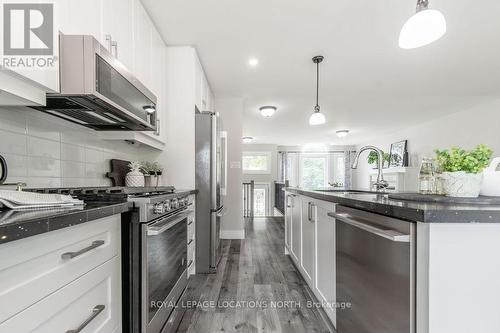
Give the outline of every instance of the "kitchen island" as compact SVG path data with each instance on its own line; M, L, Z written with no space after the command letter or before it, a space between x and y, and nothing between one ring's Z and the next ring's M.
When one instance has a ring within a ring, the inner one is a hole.
M500 332L500 304L495 300L500 293L500 264L496 258L500 250L500 205L483 204L450 204L390 199L387 194L373 193L366 191L323 190L319 191L296 188L286 188L285 249L321 303L328 316L340 333L397 332L437 333L448 332Z

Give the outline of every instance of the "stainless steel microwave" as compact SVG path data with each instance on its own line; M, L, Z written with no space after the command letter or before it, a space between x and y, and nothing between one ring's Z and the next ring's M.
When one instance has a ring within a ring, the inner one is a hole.
M157 123L156 108L157 100L155 95L149 90L132 74L127 70L123 64L92 36L86 35L66 35L60 34L60 93L48 93L46 106L38 106L34 108L77 124L101 131L155 131Z

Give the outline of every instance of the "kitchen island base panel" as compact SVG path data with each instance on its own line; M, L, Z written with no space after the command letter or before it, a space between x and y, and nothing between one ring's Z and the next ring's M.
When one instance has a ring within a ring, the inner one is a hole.
M500 333L500 304L497 299L500 294L500 262L498 258L500 251L500 224L496 223L465 224L461 223L433 224L417 223L417 333L441 333L445 332L462 333L476 332L487 333Z

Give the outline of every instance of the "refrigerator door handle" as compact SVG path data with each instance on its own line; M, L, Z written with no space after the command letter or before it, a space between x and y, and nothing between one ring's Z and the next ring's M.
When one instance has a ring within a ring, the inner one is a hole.
M221 207L219 211L218 209L217 216L218 217L222 217L226 214L227 210L225 207Z

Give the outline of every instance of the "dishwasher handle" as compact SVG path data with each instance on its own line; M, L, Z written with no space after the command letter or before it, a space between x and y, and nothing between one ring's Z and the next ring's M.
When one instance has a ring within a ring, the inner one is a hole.
M389 229L383 229L373 225L365 223L355 219L349 214L329 213L329 215L340 221L352 226L363 230L373 234L395 242L399 242L408 243L411 241L411 237L409 234L405 234L395 230Z

